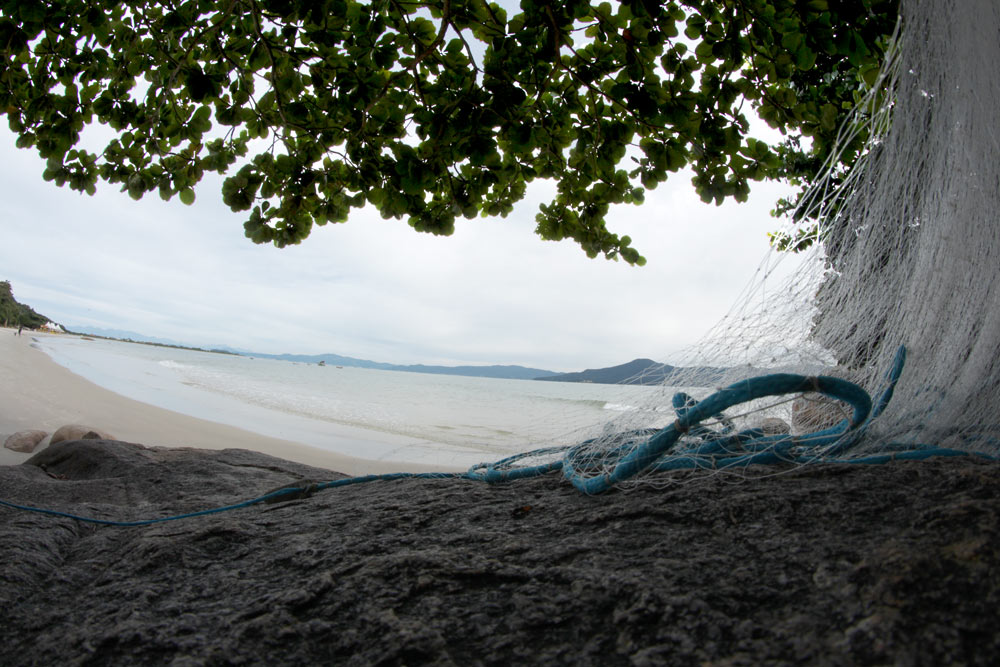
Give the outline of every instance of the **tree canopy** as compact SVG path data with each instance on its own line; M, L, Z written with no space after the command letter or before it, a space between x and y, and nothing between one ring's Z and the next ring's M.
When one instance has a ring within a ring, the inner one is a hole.
M625 0L614 2L522 0L517 11L483 0L184 0L121 3L104 0L0 0L0 108L22 147L34 147L47 162L43 178L91 194L99 180L119 185L136 200L151 191L192 204L195 186L207 171L226 174L221 195L232 210L249 212L244 231L254 242L283 246L302 241L316 224L346 221L352 209L372 205L386 218L404 218L417 230L449 235L458 217L509 215L534 178L554 181L558 193L537 212L537 234L546 239L573 239L589 254L645 262L630 240L605 228L609 205L638 203L671 173L690 166L696 190L705 202L747 198L750 182L772 177L807 184L827 157L839 124L874 78L896 19L898 0ZM785 140L772 146L750 134L752 113L783 132ZM114 137L97 147L83 131L93 123L113 129ZM864 138L841 159L854 160Z
M13 295L10 281L0 281L0 323L4 326L25 326L29 328L38 328L50 321L44 316L39 314L28 306L18 303Z

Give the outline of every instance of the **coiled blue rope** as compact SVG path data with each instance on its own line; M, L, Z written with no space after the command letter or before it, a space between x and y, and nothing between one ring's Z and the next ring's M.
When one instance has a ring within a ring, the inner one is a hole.
M549 447L521 453L492 463L479 463L463 473L395 473L360 476L318 483L300 482L236 504L184 514L133 521L114 521L24 505L0 500L0 506L107 526L133 527L216 514L260 504L300 498L322 490L372 482L405 479L465 479L497 484L562 471L565 478L585 494L599 494L644 472L689 469L722 469L759 464L794 463L827 463L882 464L896 460L918 460L936 456L960 456L974 453L924 444L888 444L875 453L853 457L845 456L890 402L904 366L907 351L900 347L886 376L886 384L874 401L864 389L853 383L834 377L773 374L745 380L720 390L699 402L680 392L674 398L676 421L662 429L641 429L565 447ZM764 397L807 392L818 393L846 402L853 410L851 416L833 427L804 435L767 435L758 427L737 432L723 414L727 408ZM724 426L717 432L701 424L708 419L718 419ZM560 457L534 466L519 465L528 459ZM997 458L981 454L975 455L992 460Z

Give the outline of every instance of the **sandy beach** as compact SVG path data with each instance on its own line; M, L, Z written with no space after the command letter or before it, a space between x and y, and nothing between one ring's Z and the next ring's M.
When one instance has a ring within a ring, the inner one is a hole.
M2 444L10 434L23 430L36 429L51 433L65 424L80 424L108 433L118 440L152 446L210 449L243 448L318 467L353 475L388 472L438 470L443 468L407 463L370 461L321 449L304 444L269 437L237 428L173 412L131 399L98 386L55 363L42 351L32 346L33 339L49 335L25 330L21 336L15 336L16 330L0 327L0 465L19 464L31 456L4 448Z

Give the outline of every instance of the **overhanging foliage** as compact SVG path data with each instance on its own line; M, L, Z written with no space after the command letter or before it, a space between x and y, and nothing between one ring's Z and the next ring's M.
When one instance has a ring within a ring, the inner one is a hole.
M195 186L207 171L227 174L222 198L235 211L247 211L246 234L256 242L299 243L315 224L346 221L352 209L371 204L386 218L405 218L417 230L448 235L459 217L509 215L534 178L554 181L559 191L537 214L537 233L545 239L573 239L589 254L644 263L628 237L609 232L604 223L610 204L641 203L645 193L685 166L694 170L693 184L704 201L745 200L751 181L778 177L805 184L825 160L838 124L877 69L896 15L897 0L712 0L594 2L523 0L517 13L481 0L404 1L400 0L189 0L170 3L8 0L0 4L0 108L23 147L34 147L47 162L44 178L92 194L99 180L121 185L136 200L151 191L192 204ZM749 135L752 112L787 134L787 141L774 147ZM109 126L116 136L94 153L80 138L89 124Z

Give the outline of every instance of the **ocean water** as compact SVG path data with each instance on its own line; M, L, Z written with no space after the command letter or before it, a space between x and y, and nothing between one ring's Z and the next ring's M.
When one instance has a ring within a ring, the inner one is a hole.
M667 407L672 390L650 387L477 378L318 365L67 336L46 336L36 343L57 363L99 385L127 397L181 413L365 459L466 466L553 444L572 444L597 434L613 419L626 415L645 426L666 426L674 414Z

